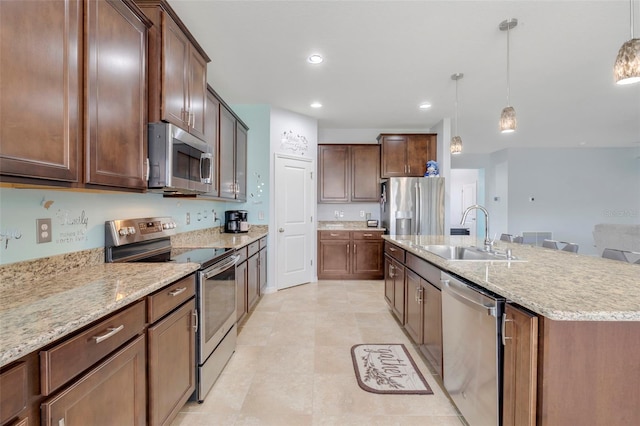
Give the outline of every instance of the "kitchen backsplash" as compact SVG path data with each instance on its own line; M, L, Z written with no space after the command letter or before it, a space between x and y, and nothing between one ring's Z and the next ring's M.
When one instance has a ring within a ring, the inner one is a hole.
M105 220L157 216L172 216L177 223L179 232L184 232L220 226L220 219L224 222L224 210L241 208L239 204L205 200L196 200L180 198L165 198L160 194L135 194L111 192L82 192L53 190L0 188L0 264L5 264L92 249L104 248L104 224ZM45 233L50 242L37 243L37 231ZM38 219L49 219L51 225L46 224L43 230L38 227ZM219 220L214 223L214 210Z

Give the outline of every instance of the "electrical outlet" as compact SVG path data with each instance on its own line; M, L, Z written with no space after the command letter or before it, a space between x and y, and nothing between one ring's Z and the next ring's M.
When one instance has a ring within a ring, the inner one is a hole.
M365 212L366 211L362 210L360 212L360 217L365 217Z
M263 211L259 211L258 214L258 219L260 220L264 220L264 213Z
M43 243L47 243L52 241L52 237L51 220L50 218L46 218L42 219L36 219L36 228L37 244Z
M340 211L339 213L339 217L341 218L344 217L344 211Z
M190 219L190 214L188 211L186 214L186 225L189 225L190 223L191 217Z
M335 210L334 213L334 218L338 218L340 214L341 213L337 210Z
M214 208L212 211L213 219L214 224L218 219L217 214L217 213Z

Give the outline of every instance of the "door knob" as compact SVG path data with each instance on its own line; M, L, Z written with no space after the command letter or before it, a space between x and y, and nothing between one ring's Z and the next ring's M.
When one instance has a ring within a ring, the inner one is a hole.
M279 232L282 233L284 232L284 228L279 228Z

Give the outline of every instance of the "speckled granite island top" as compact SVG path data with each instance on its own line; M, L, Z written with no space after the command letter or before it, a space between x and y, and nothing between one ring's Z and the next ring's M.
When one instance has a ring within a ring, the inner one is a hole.
M197 270L200 266L195 263L174 264L170 263L115 263L91 266L54 276L53 278L41 278L34 285L13 286L10 291L5 291L0 294L0 367L19 358L83 327Z
M382 237L444 270L448 271L552 320L579 321L640 321L640 266L612 260L502 241L497 242L497 250L512 249L513 255L527 262L449 261L416 246L434 244L458 245L482 247L482 242L471 237L455 236L392 236L386 235Z
M179 248L230 248L236 249L241 248L268 235L268 226L253 225L247 233L225 233L220 231L220 228L211 228L204 230L180 234L171 237L171 242L172 247Z

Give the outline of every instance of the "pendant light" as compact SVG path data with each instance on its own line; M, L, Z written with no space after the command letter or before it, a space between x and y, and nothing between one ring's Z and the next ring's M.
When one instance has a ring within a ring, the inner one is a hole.
M455 106L454 104L455 112L455 119L454 132L455 136L452 137L450 144L450 150L451 154L456 155L462 153L462 140L460 136L458 136L458 80L462 79L464 75L463 73L457 73L451 75L451 79L456 82L456 89Z
M503 133L515 132L517 126L516 113L514 108L510 104L510 59L509 55L510 41L510 30L516 26L518 21L514 18L500 22L499 29L507 32L507 106L502 111L499 124L500 131Z
M631 38L622 45L617 56L614 67L614 74L615 82L620 85L632 84L640 82L640 38L634 38L634 13L633 0L630 0L630 28Z

